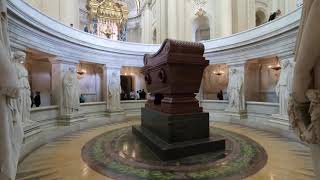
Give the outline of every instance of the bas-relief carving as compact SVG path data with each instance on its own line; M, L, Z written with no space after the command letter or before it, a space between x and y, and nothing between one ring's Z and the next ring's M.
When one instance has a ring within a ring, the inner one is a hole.
M320 100L320 91L317 82L319 82L319 77L317 74L320 56L320 26L319 22L320 12L320 0L310 0L304 2L302 15L299 34L298 35L296 51L296 62L294 74L293 91L289 106L289 118L293 128L294 128L302 140L311 144L310 146L312 154L312 158L314 165L314 170L318 180L320 176L320 163L319 165L320 157L320 108L319 104Z
M246 110L245 103L244 83L244 68L242 67L232 67L230 68L229 77L229 83L227 91L228 95L229 103L228 108L225 110L231 112L240 113L244 112Z
M118 70L113 70L109 69L106 71L110 71L106 74L108 74L108 78L107 91L108 89L107 98L107 110L110 112L115 112L122 111L120 103L120 95L121 91L120 78L120 69Z
M80 89L79 82L76 75L75 68L69 68L69 71L66 72L63 79L63 110L65 114L65 115L69 115L77 113L79 111L80 105L79 99L80 95L79 91Z
M315 82L318 82L319 77L315 76L314 70L315 71L319 61L320 53L319 49L320 43L320 33L319 35L320 27L318 21L318 17L320 17L320 0L311 0L304 2L301 24L299 33L298 35L296 53L296 64L294 74L293 89L292 98L290 99L289 110L289 117L292 125L299 135L301 139L309 143L316 144L320 144L320 139L315 137L320 137L319 124L317 123L319 109L318 101L319 89L313 89L317 88Z
M24 65L26 60L26 53L25 53L21 51L17 51L14 53L13 62L14 66L16 70L18 77L18 85L20 89L20 95L17 102L18 104L18 109L21 114L23 125L26 126L33 124L34 123L30 120L31 100L30 98L31 94L31 90L28 77L28 72Z
M10 53L9 38L7 30L7 13L6 9L7 5L7 0L0 0L0 57L0 114L0 128L1 126L0 135L0 180L14 180L16 175L18 161L19 159L20 151L24 136L23 131L21 119L21 114L18 108L19 87L17 74L10 59Z
M292 92L292 84L293 78L294 64L292 60L290 59L285 60L281 61L281 67L282 67L278 83L277 84L275 90L279 98L279 114L282 116L287 118L288 116L288 107L289 97Z

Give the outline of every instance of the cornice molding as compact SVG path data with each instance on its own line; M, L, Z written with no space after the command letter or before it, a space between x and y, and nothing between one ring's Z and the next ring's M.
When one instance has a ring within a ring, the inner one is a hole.
M93 35L84 32L67 26L45 15L22 0L8 0L9 29L10 39L14 48L23 49L32 49L46 53L58 57L64 57L72 62L84 61L101 64L113 64L119 66L132 66L139 67L143 66L143 58L146 53L151 54L156 52L160 47L160 45L156 45L132 43L110 40ZM215 39L202 42L205 46L205 55L211 64L240 64L250 60L262 57L281 56L288 54L293 54L301 15L301 8L285 16L253 29L232 35L228 37Z

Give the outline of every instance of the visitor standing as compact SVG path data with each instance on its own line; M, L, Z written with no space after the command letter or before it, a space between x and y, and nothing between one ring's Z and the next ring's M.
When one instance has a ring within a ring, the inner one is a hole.
M40 92L38 92L37 90L36 95L34 99L34 104L37 106L35 107L40 107L41 103L41 99Z
M144 100L145 98L146 100L146 93L143 88L140 94L140 99Z
M280 15L281 17L281 11L279 8L278 10L270 15L269 20L270 21L271 21L279 17Z

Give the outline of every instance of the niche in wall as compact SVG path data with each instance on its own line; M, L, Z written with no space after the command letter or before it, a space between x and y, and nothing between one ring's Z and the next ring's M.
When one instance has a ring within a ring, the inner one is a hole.
M202 17L197 17L193 22L193 33L194 35L193 40L197 42L200 41L205 40L209 40L210 38L210 25L209 18L205 16L200 16Z
M267 23L267 17L265 13L263 11L259 10L256 12L256 26L259 26L265 23L266 21Z
M103 100L102 93L102 85L103 69L102 65L97 64L93 63L81 62L81 63L77 65L77 72L86 72L83 74L78 74L78 78L80 86L80 92L85 98L85 102L99 102Z
M248 101L265 102L274 102L274 103L278 102L278 98L275 91L275 88L277 84L281 70L275 70L270 68L270 66L275 66L279 63L276 57L270 57L272 58L267 57L269 58L261 58L253 60L247 62L246 66L245 77L245 83L246 91L245 89L246 96L246 100Z
M45 57L45 55L36 53L27 53L27 64L26 66L28 70L29 74L29 81L31 89L31 90L35 96L37 91L40 92L41 102L41 107L46 106L54 105L52 102L52 96L51 79L52 81L51 72L51 64L48 57Z
M133 77L129 75L121 75L121 87L122 93L128 94L133 91Z
M217 95L220 90L222 90L224 95L224 100L227 100L227 92L229 73L229 69L227 65L223 64L218 64L220 65L209 65L205 70L203 76L203 89L204 99L211 100L218 100Z
M124 93L131 93L129 92L134 91L136 92L143 89L144 89L146 93L146 86L145 82L144 77L141 73L141 68L139 67L128 67L124 66L121 70L121 86Z

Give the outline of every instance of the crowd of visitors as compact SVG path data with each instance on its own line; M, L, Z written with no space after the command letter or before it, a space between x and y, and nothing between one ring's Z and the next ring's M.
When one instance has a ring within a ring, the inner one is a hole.
M147 93L146 93L144 89L140 90L135 92L136 91L132 91L129 93L122 92L121 95L121 100L145 100L146 98Z

